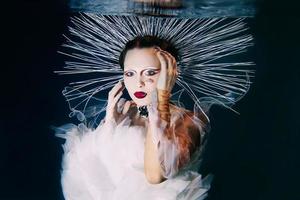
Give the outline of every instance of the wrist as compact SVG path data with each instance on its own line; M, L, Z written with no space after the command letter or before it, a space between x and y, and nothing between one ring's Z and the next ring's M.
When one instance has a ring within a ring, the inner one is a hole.
M165 90L158 89L157 92L158 95L157 96L158 103L157 108L159 112L161 118L169 124L170 120L170 110L169 103L170 97L171 95L169 91Z

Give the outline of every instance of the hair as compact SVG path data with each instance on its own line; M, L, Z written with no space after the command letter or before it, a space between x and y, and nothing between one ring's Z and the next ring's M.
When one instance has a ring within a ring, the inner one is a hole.
M176 121L175 124L166 131L166 137L174 139L174 135L177 139L178 144L179 156L177 162L178 169L184 167L190 160L193 154L197 149L197 148L201 146L202 141L201 138L201 134L206 131L208 123L207 119L203 113L194 113L190 111L185 111L185 113L181 119ZM196 118L195 117L199 119L199 124L195 125L195 122L192 120Z
M147 35L145 36L138 36L132 40L128 41L125 46L123 50L120 55L119 60L120 67L124 70L124 62L126 55L127 51L136 48L145 48L156 47L156 46L162 49L163 50L169 52L178 62L178 52L176 48L174 47L170 41L156 37L156 36Z

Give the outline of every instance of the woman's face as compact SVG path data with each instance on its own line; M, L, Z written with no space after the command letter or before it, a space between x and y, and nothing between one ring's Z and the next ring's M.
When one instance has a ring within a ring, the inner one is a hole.
M134 48L134 49L127 51L124 62L124 80L125 86L129 94L132 99L138 106L149 105L151 102L151 92L155 90L160 71L160 62L155 53L154 48Z

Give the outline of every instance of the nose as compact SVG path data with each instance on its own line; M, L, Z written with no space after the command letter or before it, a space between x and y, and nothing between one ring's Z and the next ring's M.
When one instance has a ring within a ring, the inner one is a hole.
M137 82L138 87L141 88L145 86L145 81L144 83L143 77L139 76Z

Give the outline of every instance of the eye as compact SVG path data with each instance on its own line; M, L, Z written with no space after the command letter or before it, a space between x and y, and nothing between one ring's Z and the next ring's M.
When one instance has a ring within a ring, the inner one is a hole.
M147 70L145 73L145 75L150 76L152 76L156 74L157 72L157 70Z
M126 75L124 76L130 77L134 75L134 73L130 71L123 73Z

